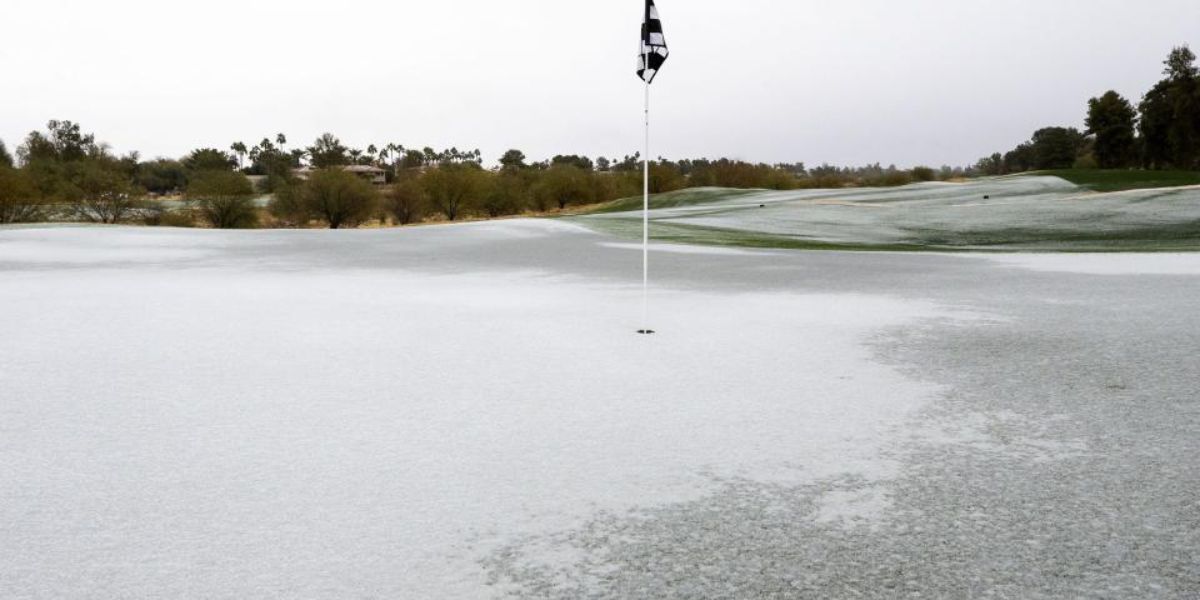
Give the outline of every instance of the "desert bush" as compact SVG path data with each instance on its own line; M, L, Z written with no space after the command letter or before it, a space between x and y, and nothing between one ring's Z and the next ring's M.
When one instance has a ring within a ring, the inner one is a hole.
M512 172L504 172L489 177L487 188L480 206L489 217L496 217L520 213L528 203L529 188L525 178L518 173Z
M486 184L486 173L473 163L444 164L425 173L421 181L432 207L443 214L449 221L454 221L465 214L479 201Z
M762 187L766 189L777 190L789 190L798 188L798 184L794 175L788 172L778 169L771 168L767 172L764 178Z
M28 175L19 170L0 165L0 224L36 222L46 218L45 203L41 201L36 188Z
M536 192L549 202L545 203L555 206L561 210L570 205L586 204L592 201L593 187L590 180L591 174L579 167L571 164L561 163L550 168L541 174Z
M68 182L61 191L62 197L68 201L73 215L83 220L92 222L110 224L118 223L135 214L142 205L142 191L131 184L130 180L115 161L103 157L70 164Z
M374 212L378 202L379 195L372 185L354 174L335 168L314 172L305 183L299 186L298 202L303 214L326 222L330 229L338 229L345 226L353 227L369 219Z
M910 173L910 176L913 181L922 182L929 182L937 180L937 172L932 168L923 166L919 166L912 169Z
M258 226L258 212L254 202L254 187L248 178L237 172L220 170L222 171L204 171L194 174L188 188L187 195L189 202L193 203L199 215L212 227L221 229L252 228Z
M401 225L407 225L420 220L428 200L424 190L418 178L411 175L399 174L395 183L384 197L385 210L393 217L395 223Z

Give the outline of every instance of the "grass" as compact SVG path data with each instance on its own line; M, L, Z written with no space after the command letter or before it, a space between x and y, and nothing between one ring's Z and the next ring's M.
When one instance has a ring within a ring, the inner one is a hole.
M1079 186L1098 192L1113 192L1140 189L1148 189L1200 185L1200 172L1192 171L1107 170L1093 169L1067 169L1032 172L1027 174L1059 177Z
M840 243L793 236L657 221L651 221L650 229L652 241L656 243L668 243L765 249L870 251L919 251L933 249L913 244ZM627 239L640 239L642 225L640 220L592 220L587 223L588 227Z
M1044 251L1057 252L1123 252L1200 251L1200 204L1193 204L1200 191L1165 189L1200 184L1200 172L1151 171L1058 170L1031 174L1060 177L1074 185L1098 191L1153 190L1111 197L1080 195L1078 189L1051 181L1050 191L1018 181L1022 176L984 180L955 191L958 196L989 192L1018 199L1024 194L1045 195L1046 212L1043 220L1031 218L1027 211L1038 211L1039 203L1011 209L1009 201L980 208L964 209L953 193L940 211L936 196L926 199L920 194L889 195L881 190L865 190L843 209L811 202L819 196L806 195L799 199L771 196L772 207L794 211L777 217L795 219L794 227L783 229L772 225L770 212L756 214L760 201L754 196L763 190L695 189L651 196L652 208L697 207L693 209L657 212L651 216L651 236L657 242L760 248L807 250L1000 252ZM640 211L641 197L615 201L572 216L588 227L630 239L641 238L641 222ZM848 213L861 205L899 202L897 210L867 217ZM996 219L994 213L981 212L977 217L964 210L1015 210L1011 219ZM730 217L704 223L690 221L716 215ZM1096 207L1085 201L1092 197L1102 203Z
M669 222L651 221L651 237L654 242L765 249L846 251L937 252L1157 252L1200 251L1200 221L1116 231L1066 232L1059 230L1013 228L956 232L909 229L907 240L898 243L834 242L810 238ZM641 222L633 219L590 221L587 226L610 234L631 239L640 238Z
M661 209L695 205L722 201L759 192L763 190L737 190L721 188L692 188L672 192L650 195L650 209ZM643 196L637 196L617 200L602 204L585 211L579 214L604 214L624 212L639 210L643 209Z

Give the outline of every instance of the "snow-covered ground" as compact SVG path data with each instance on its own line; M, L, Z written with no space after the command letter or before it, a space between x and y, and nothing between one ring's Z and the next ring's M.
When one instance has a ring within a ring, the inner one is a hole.
M1117 269L1104 254L1040 258L657 248L650 337L640 336L639 248L562 221L520 220L407 230L226 232L123 228L0 229L0 598L425 598L892 597L917 591L927 597L1190 597L1200 592L1197 458L1200 255L1122 255Z

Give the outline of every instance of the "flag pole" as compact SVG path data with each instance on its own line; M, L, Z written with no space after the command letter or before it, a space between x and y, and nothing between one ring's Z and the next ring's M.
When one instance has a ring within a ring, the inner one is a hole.
M649 234L649 187L650 167L649 163L650 149L650 80L643 76L645 89L645 142L643 190L644 194L643 211L643 312L642 317L643 329L639 330L640 334L647 335L655 333L649 327L648 310L649 252L648 254ZM649 46L643 41L643 68L649 71Z

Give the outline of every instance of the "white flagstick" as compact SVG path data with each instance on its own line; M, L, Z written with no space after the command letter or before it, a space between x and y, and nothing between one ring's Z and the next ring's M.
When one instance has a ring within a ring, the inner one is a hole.
M648 284L649 262L648 248L649 238L649 185L650 167L649 163L650 147L650 82L648 77L649 73L649 47L643 40L643 69L643 78L645 82L645 144L644 167L644 195L643 218L643 329L638 332L645 335L655 333L649 328L648 315Z

